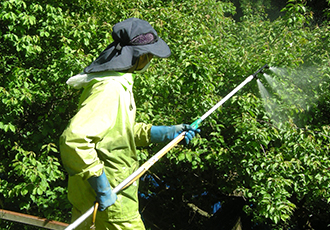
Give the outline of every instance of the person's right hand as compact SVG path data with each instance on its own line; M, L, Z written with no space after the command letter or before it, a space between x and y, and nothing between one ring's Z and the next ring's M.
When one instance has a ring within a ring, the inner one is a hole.
M183 132L185 131L185 142L182 143L188 144L194 138L195 134L200 132L200 129L195 129L190 126L191 125L185 124L179 124L181 125L165 126L152 126L150 131L151 135L151 142L156 143L161 143L170 141L174 139Z

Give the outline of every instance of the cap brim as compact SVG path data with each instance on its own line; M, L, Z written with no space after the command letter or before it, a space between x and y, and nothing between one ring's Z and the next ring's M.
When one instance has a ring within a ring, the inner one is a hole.
M117 52L116 53L114 43L110 44L107 49L104 50L96 60L92 62L89 66L84 69L84 72L87 73L107 71L121 71L130 69L134 64L135 60L143 54L150 53L157 57L164 58L169 57L171 53L170 49L166 43L160 37L157 42L151 44L136 46L126 46L122 47L121 51Z
M160 37L156 43L138 46L133 46L134 52L133 56L136 57L138 57L146 53L150 53L157 57L164 58L166 58L170 56L171 54L170 48L168 46Z

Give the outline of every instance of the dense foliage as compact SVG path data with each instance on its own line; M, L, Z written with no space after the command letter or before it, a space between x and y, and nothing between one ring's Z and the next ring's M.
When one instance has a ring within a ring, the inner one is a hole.
M329 152L330 142L330 84L330 49L329 0L325 1L327 7L322 12L322 20L314 20L310 1L298 0L289 0L277 17L268 17L275 1L239 1L242 16L234 21L237 7L230 1L202 0L191 1L163 0L124 1L120 0L104 1L57 1L5 0L0 3L0 93L1 97L0 116L0 162L0 208L7 209L66 222L70 221L70 206L66 197L66 174L60 162L58 150L58 138L74 113L80 92L67 87L65 82L68 77L78 73L98 55L111 41L111 28L117 22L130 17L136 17L149 21L171 48L173 54L167 59L153 59L149 71L135 80L135 98L138 109L137 120L149 123L167 125L192 122L202 115L248 76L267 63L273 67L260 77L259 88L256 81L252 81L201 124L202 133L189 146L178 146L152 168L141 180L141 213L149 229L230 229L239 223L245 229L319 229L330 224ZM163 146L157 145L138 150L142 163ZM17 229L18 224L0 220L0 229Z

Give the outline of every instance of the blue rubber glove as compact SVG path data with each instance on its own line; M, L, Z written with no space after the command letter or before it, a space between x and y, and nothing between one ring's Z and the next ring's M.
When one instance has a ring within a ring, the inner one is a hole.
M96 193L96 198L99 203L98 211L103 211L108 207L115 203L117 196L116 194L112 192L109 181L108 180L104 172L98 177L91 177L87 180Z
M181 125L165 126L152 126L151 129L151 142L156 143L161 143L170 141L174 139L184 131L186 131L185 136L185 142L183 142L183 143L188 144L192 140L196 133L196 132L200 133L200 129L193 129L190 125L184 124L179 124ZM182 144L181 140L180 144Z

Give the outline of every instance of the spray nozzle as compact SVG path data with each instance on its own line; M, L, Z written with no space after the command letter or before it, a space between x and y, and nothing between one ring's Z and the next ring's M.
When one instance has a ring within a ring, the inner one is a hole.
M268 64L266 64L262 67L252 75L254 77L258 79L257 74L259 73L263 73L263 71L266 67L267 70L269 68Z

